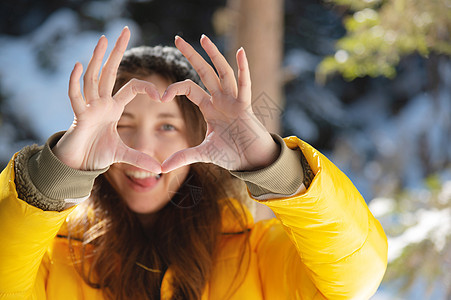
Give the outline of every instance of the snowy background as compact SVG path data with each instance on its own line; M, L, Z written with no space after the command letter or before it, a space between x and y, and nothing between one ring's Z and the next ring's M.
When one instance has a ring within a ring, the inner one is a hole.
M282 118L285 135L295 134L310 143L331 158L353 181L364 196L374 214L382 223L389 238L389 266L386 277L374 299L449 299L451 295L451 73L451 61L449 57L439 56L427 59L414 55L404 58L397 69L398 73L396 79L374 78L363 78L348 82L336 77L323 86L315 83L315 68L324 56L333 52L333 43L343 32L339 17L315 1L306 0L298 2L287 0L284 67L295 78L286 84L286 106ZM224 5L225 1L199 1L191 6L175 1L172 6L161 1L153 1L155 8L147 19L137 13L136 7L145 1L114 0L110 1L64 1L58 4L52 3L47 11L24 7L36 2L22 0L23 7L14 7L3 3L0 38L0 161L4 167L13 153L29 143L42 143L54 132L67 129L73 118L67 94L68 78L76 60L86 66L99 37L104 34L113 42L123 27L128 24L132 33L131 45L164 43L169 44L181 26L187 35L199 36L202 32L214 37L212 25L206 21L184 24L186 17L174 18L171 13L186 14L184 10L193 9L199 15L193 20L210 20L215 9ZM214 39L220 46L224 37L218 36ZM23 8L23 16L16 12ZM199 12L198 7L209 7Z

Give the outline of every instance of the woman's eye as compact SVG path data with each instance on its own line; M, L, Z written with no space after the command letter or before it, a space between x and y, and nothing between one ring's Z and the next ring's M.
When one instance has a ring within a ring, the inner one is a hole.
M124 129L131 128L131 125L122 124L118 124L117 127L117 129Z
M172 131L176 129L173 125L169 124L163 124L161 127L162 130L167 131Z

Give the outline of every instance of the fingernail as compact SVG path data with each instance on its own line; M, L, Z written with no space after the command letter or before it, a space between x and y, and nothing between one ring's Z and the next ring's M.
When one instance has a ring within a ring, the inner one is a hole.
M201 35L201 41L203 38L207 38L208 40L208 37L204 34Z
M175 40L180 39L180 36L179 35L175 35Z

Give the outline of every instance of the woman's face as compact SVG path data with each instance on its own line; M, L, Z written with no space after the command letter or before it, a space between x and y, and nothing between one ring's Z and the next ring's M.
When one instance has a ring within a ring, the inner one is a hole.
M138 94L126 107L118 123L118 133L125 144L150 156L161 163L175 152L189 147L186 125L178 104L174 101L163 103L156 102L146 95ZM112 164L105 176L131 210L139 214L150 214L158 211L166 205L177 191L187 176L190 166L185 166L160 176L131 165L123 163ZM152 75L144 79L156 85L161 96L171 82L159 75Z

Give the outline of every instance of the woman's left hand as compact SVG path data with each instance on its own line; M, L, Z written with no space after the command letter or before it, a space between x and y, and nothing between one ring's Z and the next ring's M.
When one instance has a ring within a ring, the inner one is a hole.
M175 45L189 61L197 72L209 93L190 80L170 84L162 98L163 102L172 100L176 95L184 95L199 107L207 124L207 130L205 139L200 145L182 150L169 157L162 165L162 172L168 172L182 166L198 162L212 163L229 170L249 171L263 168L275 161L279 154L280 149L264 126L258 120L253 112L251 104L251 81L248 63L243 47L238 50L236 56L238 71L238 80L235 79L233 70L226 60L209 38L203 35L200 41L203 48L209 56L219 75L215 71L194 48L180 37L176 37Z

